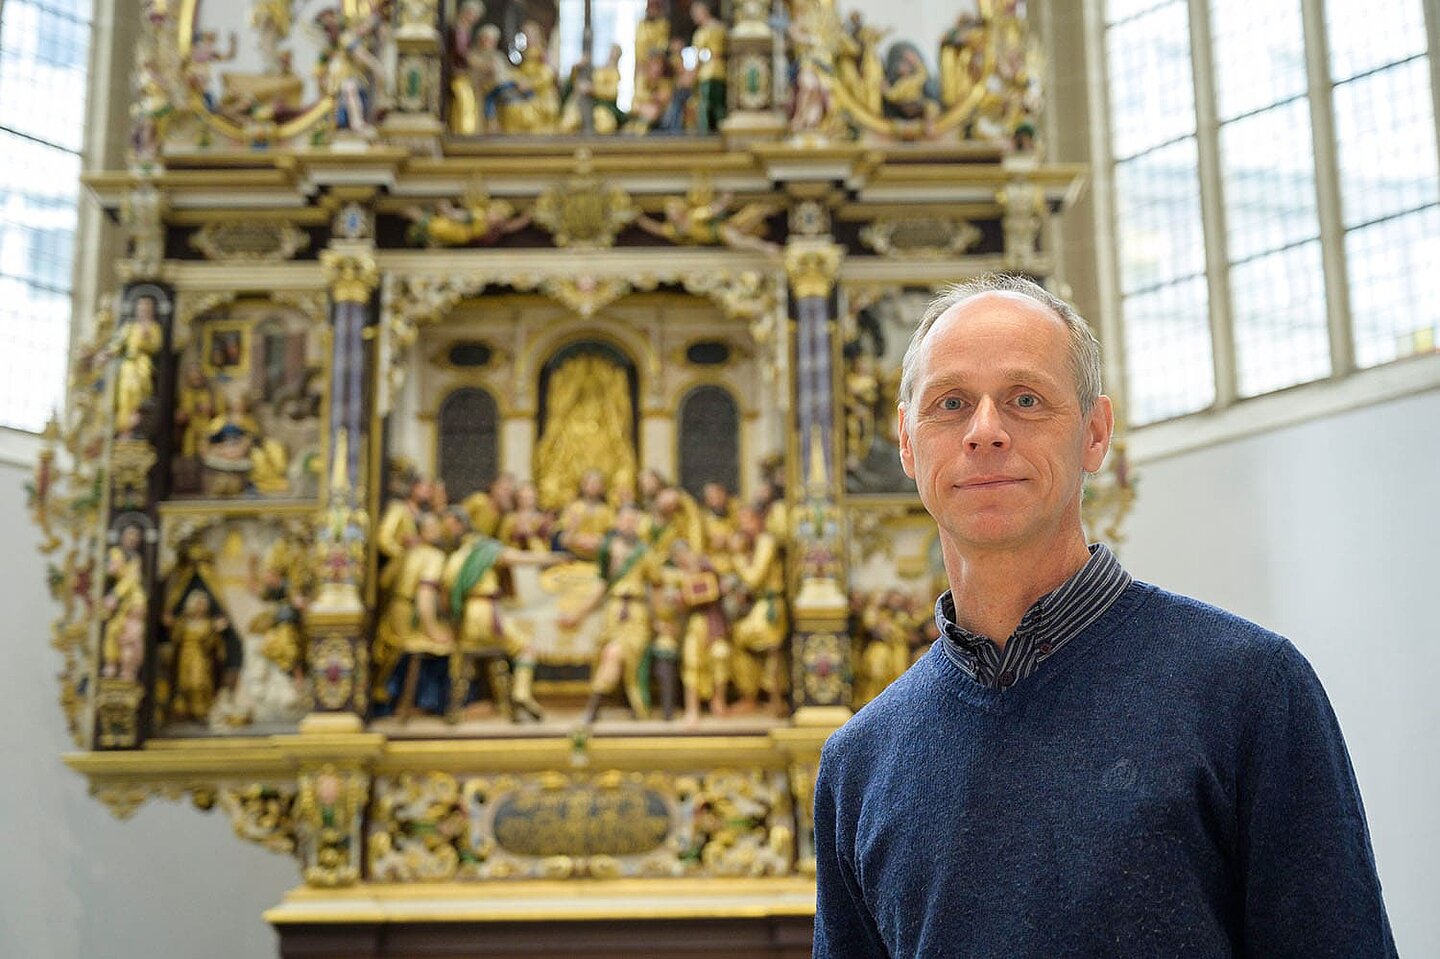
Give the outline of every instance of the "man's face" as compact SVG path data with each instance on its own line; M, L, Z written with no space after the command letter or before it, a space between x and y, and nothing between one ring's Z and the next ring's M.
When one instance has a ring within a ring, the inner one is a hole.
M987 293L966 301L942 315L929 332L917 365L911 417L899 412L900 457L906 474L916 480L920 498L952 545L962 551L1013 550L1060 541L1078 526L1083 471L1098 471L1109 445L1112 423L1109 399L1101 396L1088 416L1081 414L1075 379L1068 360L1068 333L1062 321L1043 306L1015 293Z

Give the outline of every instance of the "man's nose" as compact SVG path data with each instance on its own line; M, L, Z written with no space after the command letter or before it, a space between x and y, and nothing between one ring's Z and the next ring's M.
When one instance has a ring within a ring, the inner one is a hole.
M977 404L975 409L969 420L964 441L967 449L974 452L984 449L993 449L1002 450L1008 448L1009 436L1004 427L999 409L991 397L982 397Z

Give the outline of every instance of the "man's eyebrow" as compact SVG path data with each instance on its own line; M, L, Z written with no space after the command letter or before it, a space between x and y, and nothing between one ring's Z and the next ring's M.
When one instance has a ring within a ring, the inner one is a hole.
M1020 367L1011 367L1000 370L1000 377L1012 385L1021 385L1032 384L1049 387L1058 387L1058 381L1053 375L1037 367L1024 368ZM921 382L917 395L927 395L939 390L944 390L966 386L970 377L963 373L955 372L948 372L937 374Z

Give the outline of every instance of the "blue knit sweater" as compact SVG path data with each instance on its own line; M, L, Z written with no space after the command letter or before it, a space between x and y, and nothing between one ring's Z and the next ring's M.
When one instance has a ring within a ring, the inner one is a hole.
M815 957L983 957L987 959L1230 957L1366 959L1395 956L1358 789L1335 716L1315 674L1291 642L1229 613L1137 582L1098 620L1059 650L1038 672L1004 692L982 688L935 648L829 739L814 790L818 890L814 953Z

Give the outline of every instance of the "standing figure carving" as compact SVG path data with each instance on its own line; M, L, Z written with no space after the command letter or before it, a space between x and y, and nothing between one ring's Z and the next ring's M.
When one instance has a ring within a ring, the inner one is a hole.
M690 5L691 18L696 25L691 42L698 55L696 129L699 134L717 133L727 113L727 55L728 35L725 25L716 17L709 3L698 0Z

